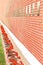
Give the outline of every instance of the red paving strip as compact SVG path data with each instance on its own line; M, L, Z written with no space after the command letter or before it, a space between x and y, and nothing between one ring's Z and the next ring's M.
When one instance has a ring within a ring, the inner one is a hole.
M10 65L24 65L22 61L21 62L21 58L22 57L18 56L18 52L17 52L14 50L12 49L14 49L12 43L9 39L7 34L4 29L2 25L1 24L1 29L3 38L5 43L4 46L5 44L6 54L7 54Z

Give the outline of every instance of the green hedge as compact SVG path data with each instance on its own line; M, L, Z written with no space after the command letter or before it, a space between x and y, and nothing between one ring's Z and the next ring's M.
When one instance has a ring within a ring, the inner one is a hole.
M6 65L4 53L2 42L2 39L0 37L0 65Z

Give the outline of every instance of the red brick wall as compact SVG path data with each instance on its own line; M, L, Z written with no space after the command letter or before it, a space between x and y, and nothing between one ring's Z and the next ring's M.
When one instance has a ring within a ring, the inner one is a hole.
M18 9L16 8L25 7L27 5L34 3L35 3L36 5L38 0L36 1L34 0L30 1L32 0L24 1L23 0L19 2L17 1L15 1L15 5L13 0L13 5L11 5L11 6L8 13L10 14L8 16L11 16L9 17L8 18L10 26L11 26L10 29L13 33L24 45L38 60L42 63L43 63L43 46L42 48L43 44L43 1L41 0L40 1L40 15L39 16L35 16L36 14L33 16L17 17L14 17L13 12L14 14L14 10ZM35 14L37 11L37 6L35 6ZM31 14L32 16L32 13ZM12 18L12 16L13 16L13 17Z
M11 21L10 20L11 30L16 37L23 43L28 50L30 50L30 51L42 64L42 54L43 50L42 46L43 38L43 28L42 24L43 26L42 21L42 17L28 17L20 18L22 17L17 18L19 17L15 18L16 17L10 19Z

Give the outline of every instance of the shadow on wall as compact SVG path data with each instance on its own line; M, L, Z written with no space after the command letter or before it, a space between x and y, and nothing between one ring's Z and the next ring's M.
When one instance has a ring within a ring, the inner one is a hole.
M10 6L12 0L0 0L0 19L3 20L6 16Z

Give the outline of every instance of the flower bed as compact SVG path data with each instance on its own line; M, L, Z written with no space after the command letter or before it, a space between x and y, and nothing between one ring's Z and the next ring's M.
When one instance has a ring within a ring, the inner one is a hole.
M25 64L21 61L21 57L18 55L18 51L17 53L15 49L14 49L11 41L8 37L8 35L5 31L2 25L1 28L3 38L6 51L6 52L9 62L10 65L23 65Z

